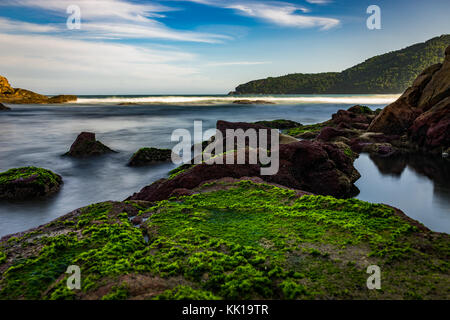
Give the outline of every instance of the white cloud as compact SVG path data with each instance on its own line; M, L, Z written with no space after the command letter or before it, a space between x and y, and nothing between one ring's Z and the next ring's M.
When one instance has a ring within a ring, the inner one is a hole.
M232 9L243 15L258 18L280 26L304 28L308 28L317 27L323 30L327 30L337 26L340 22L339 20L334 18L306 15L304 14L310 12L307 8L284 2L265 1L256 2L258 1L235 0L226 1L216 0L180 0L183 1L188 1L206 5L215 6L223 8ZM324 3L324 0L310 0L316 3ZM302 11L302 14L297 13Z
M243 66L260 65L269 64L272 62L268 62L260 61L262 62L256 61L231 61L229 62L215 62L207 63L206 66L210 66L214 67L221 66Z
M0 34L0 69L3 75L8 77L13 86L18 86L42 92L45 87L44 93L96 93L100 92L113 93L157 92L171 88L187 86L197 74L197 69L191 66L196 57L189 53L173 50L158 50L128 45L67 39L54 36Z
M305 0L309 3L316 4L326 4L332 1L330 0Z
M17 21L1 17L0 18L0 31L7 32L12 32L16 33L20 32L31 33L42 33L55 32L61 30L57 26L51 25L44 25Z
M161 39L177 41L212 43L219 43L233 38L228 36L216 34L177 30L169 28L155 18L165 17L160 13L175 10L159 4L141 4L129 2L122 0L8 0L2 0L0 6L12 6L37 8L49 11L58 16L68 17L66 10L69 5L78 5L81 10L81 30L72 30L69 36L79 38L102 39ZM44 33L49 32L68 32L65 22L58 25L28 24L24 22L16 22L9 20L9 25L0 23L0 30L7 32L19 31Z

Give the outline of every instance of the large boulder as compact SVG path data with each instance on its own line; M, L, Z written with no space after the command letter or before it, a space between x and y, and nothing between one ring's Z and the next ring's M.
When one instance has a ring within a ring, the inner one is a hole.
M445 52L445 58L443 64L438 64L431 66L422 72L416 79L411 87L407 89L399 99L385 108L373 121L368 128L369 131L380 132L387 134L407 134L415 144L421 148L431 152L438 152L450 146L449 134L450 130L450 106L449 102L450 92L450 45Z
M145 148L142 148L133 155L128 164L130 166L144 166L160 162L166 162L171 160L172 155L172 151L169 149Z
M85 132L80 133L68 152L64 155L79 158L93 156L97 156L109 153L115 152L108 147L103 144L99 141L96 140L95 133Z
M129 198L131 200L157 201L169 198L176 189L191 189L195 188L205 181L220 179L226 177L236 178L247 177L258 177L267 182L322 195L330 195L338 197L347 197L357 194L357 189L353 184L360 176L358 172L353 165L353 159L345 154L339 147L331 144L314 141L300 141L279 146L279 171L273 175L261 175L261 164L226 164L225 158L222 164L214 164L210 165L203 163L196 165L189 169L182 171L170 179L162 179L143 189ZM248 148L245 155L248 160Z
M62 177L48 170L34 167L23 167L9 170L0 174L0 199L15 200L22 200L46 197L58 191L62 183Z
M4 102L14 104L43 104L60 103L64 103L77 100L77 97L72 95L64 95L52 97L48 97L28 90L17 88L12 88L8 81L4 76L0 76L0 102Z

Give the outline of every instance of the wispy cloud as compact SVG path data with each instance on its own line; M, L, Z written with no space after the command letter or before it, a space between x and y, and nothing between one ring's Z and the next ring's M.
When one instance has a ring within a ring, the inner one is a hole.
M40 91L44 88L46 92L61 92L74 93L95 91L100 92L119 92L125 86L126 90L138 92L157 92L167 87L168 83L178 86L186 85L198 72L196 68L191 67L197 56L186 52L174 50L156 50L145 47L120 44L67 39L62 37L42 35L32 35L0 34L0 69L3 75L9 77L15 86L22 86ZM15 79L23 79L19 84ZM62 82L61 79L71 79Z
M307 8L286 2L264 1L256 2L258 1L234 0L227 1L215 0L180 0L183 1L187 1L234 10L240 14L264 20L277 25L289 27L308 28L317 27L323 30L327 30L337 26L340 22L340 19L309 15L305 15L310 11ZM310 0L315 3L324 3L324 0Z
M216 67L225 66L243 66L260 65L269 64L272 62L260 61L230 61L228 62L215 62L207 63L206 66Z
M6 18L0 17L0 31L6 32L23 33L43 33L56 32L60 30L60 28L54 25L47 25L37 24L19 21Z
M69 5L78 5L81 10L82 21L81 30L77 30L70 33L71 37L97 39L161 39L190 42L217 43L233 39L228 36L218 34L179 30L172 29L156 19L165 17L162 13L177 10L157 3L140 4L123 0L2 0L0 6L12 6L37 8L49 11L58 16L68 16L66 10ZM49 26L38 24L33 25L10 20L8 24L0 25L0 30L6 31L41 32L66 32L65 24Z
M316 4L326 4L331 2L331 0L305 0L309 3Z

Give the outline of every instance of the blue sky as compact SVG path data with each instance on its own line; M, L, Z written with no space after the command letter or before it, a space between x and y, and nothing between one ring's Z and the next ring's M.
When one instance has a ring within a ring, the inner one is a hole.
M125 0L0 0L0 74L7 77L14 87L21 87L48 94L220 94L229 92L239 84L255 79L297 72L310 73L329 71L340 71L375 55L398 49L450 32L450 0L419 1L415 0L378 1L352 0L257 1L249 0L155 0L147 1ZM371 4L381 7L382 30L370 30L366 27L367 9ZM75 4L81 9L81 29L68 29L66 23L69 15L66 8Z

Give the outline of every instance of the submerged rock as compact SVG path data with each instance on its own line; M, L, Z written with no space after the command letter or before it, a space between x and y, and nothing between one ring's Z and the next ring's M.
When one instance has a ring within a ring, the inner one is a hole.
M153 164L159 162L166 162L171 160L172 152L170 149L145 148L142 148L133 155L128 164L130 166L143 166Z
M64 103L77 101L77 96L73 95L60 95L51 97L48 99L48 103Z
M96 156L115 152L108 147L103 144L99 141L97 141L95 137L95 133L85 132L80 133L68 152L64 155L79 158L83 157Z
M237 100L233 101L233 104L241 104L245 105L258 104L277 104L275 103L270 101L260 100Z
M9 170L0 174L0 199L17 200L23 200L37 198L46 197L58 191L62 183L62 177L48 170L34 167L23 167Z

